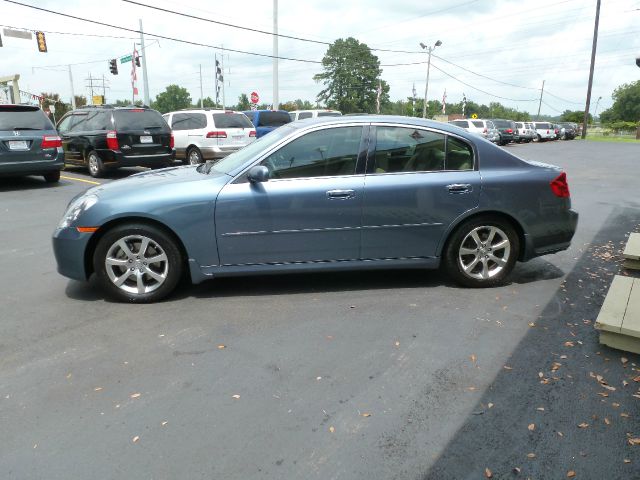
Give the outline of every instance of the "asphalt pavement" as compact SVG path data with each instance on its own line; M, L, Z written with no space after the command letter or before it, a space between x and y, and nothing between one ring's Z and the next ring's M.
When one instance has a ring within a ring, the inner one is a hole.
M640 357L599 346L593 324L613 274L620 272L620 253L627 235L640 226L640 145L567 141L504 147L521 157L560 165L566 169L574 206L582 215L571 249L517 265L509 285L484 291L459 288L438 272L409 270L229 278L183 287L165 303L131 306L106 300L93 282L81 283L57 275L49 239L69 199L95 182L80 169L65 171L59 185L46 185L41 178L0 179L0 478L7 479L316 479L396 479L563 478L608 479L640 478L640 445L631 446L628 439L640 437L638 384ZM104 183L131 173L123 170Z

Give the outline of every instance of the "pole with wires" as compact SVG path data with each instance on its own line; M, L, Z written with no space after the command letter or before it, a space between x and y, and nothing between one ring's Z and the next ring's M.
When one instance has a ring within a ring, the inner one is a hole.
M140 41L141 50L143 54L142 57L143 82L144 88L144 105L150 106L150 104L148 78L147 67L147 63L146 59L147 57L147 53L145 49L143 30L142 21L143 20L139 19Z
M595 21L591 59L590 70L587 94L584 116L582 133L581 138L584 139L586 138L591 96L593 79L595 61L597 45L599 18L601 0L597 0Z
M540 113L542 101L543 94L544 90L545 80L543 80L542 85L541 91L540 95L539 106L536 118L539 120L540 118Z
M71 67L71 65L68 65L68 69L70 85L71 93L71 101L72 109L74 110L76 109L76 105L74 89L72 72Z

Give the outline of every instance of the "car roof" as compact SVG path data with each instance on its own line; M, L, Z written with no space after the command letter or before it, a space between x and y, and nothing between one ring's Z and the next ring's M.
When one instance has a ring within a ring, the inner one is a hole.
M204 113L202 112L211 113L238 113L240 114L244 112L226 109L216 109L204 108L202 109L185 109L174 111L168 112L164 115L168 114L185 113Z
M41 109L37 106L30 105L24 104L0 104L0 109L7 111L7 110L20 111L36 111Z

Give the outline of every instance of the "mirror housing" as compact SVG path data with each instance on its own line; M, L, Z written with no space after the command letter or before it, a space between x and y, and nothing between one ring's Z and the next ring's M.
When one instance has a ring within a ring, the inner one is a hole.
M251 168L248 172L247 177L250 182L253 183L265 182L269 180L269 171L267 167L260 165L258 165Z

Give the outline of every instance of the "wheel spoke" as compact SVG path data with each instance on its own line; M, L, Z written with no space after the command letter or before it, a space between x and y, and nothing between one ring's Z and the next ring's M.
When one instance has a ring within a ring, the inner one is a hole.
M139 271L136 276L137 276L137 288L138 294L142 294L145 293L145 289L146 289L143 279L143 274Z
M146 237L143 237L138 254L140 256L144 258L144 257L149 245L150 239Z
M482 258L482 270L481 274L483 279L488 279L489 277L489 272L488 259L486 258Z
M477 255L477 250L464 247L461 247L459 251L459 254L462 255Z
M120 239L116 244L120 247L127 257L131 257L134 256L134 255L130 248L124 239Z
M490 232L486 242L487 245L491 245L492 242L497 232L497 231L494 227L490 227Z
M465 272L469 274L475 267L478 263L480 260L480 259L477 255L472 262L466 265L463 265L463 268Z
M126 280L134 273L129 270L127 270L123 275L115 279L114 284L119 287L123 285Z
M167 261L167 257L165 253L160 253L162 254L156 255L147 259L146 260L148 264L153 264Z
M509 246L509 240L507 239L505 239L490 247L494 250L494 251L503 249Z
M118 266L127 267L129 262L128 259L122 259L109 257L107 258L106 259L106 264L112 266Z
M481 240L478 235L477 230L475 230L470 233L471 237L475 242L478 247L480 247L481 246L483 242Z
M497 257L495 255L491 254L489 254L489 259L491 260L501 267L503 267L507 264L507 260L503 258Z
M148 268L144 272L159 283L163 283L166 278L166 276L155 272Z

